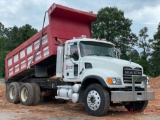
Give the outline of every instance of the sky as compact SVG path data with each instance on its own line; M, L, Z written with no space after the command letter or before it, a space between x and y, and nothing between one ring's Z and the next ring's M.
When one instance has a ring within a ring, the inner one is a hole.
M20 27L26 24L30 24L33 28L35 28L39 30L42 28L42 24L45 11L54 3L60 4L66 6L84 11L92 11L96 14L101 8L108 7L116 7L120 10L124 11L124 14L126 18L130 19L133 23L131 27L133 33L138 34L141 28L147 27L148 29L149 38L153 38L153 36L157 31L158 24L160 23L160 0L108 0L45 0L14 0L0 0L0 22L6 26L4 27L12 27L16 25L16 26ZM48 22L45 23L48 24Z

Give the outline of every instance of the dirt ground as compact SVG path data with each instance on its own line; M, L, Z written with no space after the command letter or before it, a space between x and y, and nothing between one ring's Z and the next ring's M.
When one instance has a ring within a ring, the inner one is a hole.
M151 78L151 90L155 90L155 95L156 97L154 101L150 101L148 106L146 110L144 112L140 113L131 113L126 110L123 106L117 107L111 107L108 112L106 116L98 117L91 116L86 113L83 104L75 104L70 102L63 104L56 104L52 102L54 101L47 102L41 101L39 105L35 106L26 106L19 104L12 104L7 101L5 93L5 86L4 84L0 84L0 120L49 120L160 120L160 77L156 77L158 78Z

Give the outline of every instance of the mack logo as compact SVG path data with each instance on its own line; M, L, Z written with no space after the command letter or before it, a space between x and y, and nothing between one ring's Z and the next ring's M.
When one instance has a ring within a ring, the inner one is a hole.
M142 72L140 71L126 70L124 70L124 74L135 75L142 75Z

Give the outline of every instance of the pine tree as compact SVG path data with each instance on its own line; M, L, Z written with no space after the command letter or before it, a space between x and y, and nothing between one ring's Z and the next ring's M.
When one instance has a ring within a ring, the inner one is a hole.
M152 55L151 61L152 69L151 68L152 72L152 76L156 76L155 77L159 75L160 75L160 23L159 23L156 34L154 35L153 48L154 51L153 52L151 55Z
M148 30L148 29L149 28L145 27L143 28L139 31L139 35L138 44L139 48L142 48L142 50L138 63L143 66L144 72L145 74L149 75L150 73L150 64L148 58L150 56L151 44L153 40L152 39L148 39L149 35L147 34Z

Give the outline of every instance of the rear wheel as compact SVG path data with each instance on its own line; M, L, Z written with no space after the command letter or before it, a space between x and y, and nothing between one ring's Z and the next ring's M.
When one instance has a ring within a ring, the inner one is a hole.
M32 85L33 84L28 83L24 83L21 85L20 94L20 102L24 105L28 106L32 105L32 104L34 100L34 89Z
M34 100L32 104L33 105L37 105L39 102L41 98L41 93L39 85L36 83L31 83L34 89Z
M6 88L7 98L9 102L13 103L17 104L15 103L19 103L20 99L19 101L19 94L20 86L18 82L12 82L14 83L9 83L11 84L7 83Z
M102 86L98 84L92 84L90 85L86 88L84 98L84 102L85 108L88 114L95 116L101 116L107 113L108 110L110 105L110 96L107 90Z
M124 105L127 110L131 112L141 112L146 109L147 105L148 105L148 101L134 101L136 102L131 102L125 105Z

